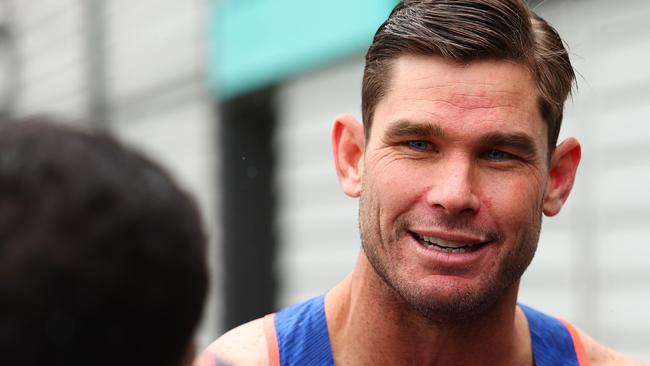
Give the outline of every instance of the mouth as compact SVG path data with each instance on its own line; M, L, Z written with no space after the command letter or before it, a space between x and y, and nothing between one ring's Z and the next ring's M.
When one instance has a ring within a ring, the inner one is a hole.
M452 254L461 253L468 253L476 251L482 248L488 242L469 242L464 240L462 241L453 241L435 237L422 235L409 231L410 235L424 247L428 249Z

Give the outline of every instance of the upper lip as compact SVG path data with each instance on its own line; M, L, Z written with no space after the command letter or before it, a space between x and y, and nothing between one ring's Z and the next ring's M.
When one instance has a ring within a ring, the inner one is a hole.
M486 237L469 234L452 232L430 231L411 230L412 233L425 240L441 246L450 247L463 247L472 245L485 243L487 239Z

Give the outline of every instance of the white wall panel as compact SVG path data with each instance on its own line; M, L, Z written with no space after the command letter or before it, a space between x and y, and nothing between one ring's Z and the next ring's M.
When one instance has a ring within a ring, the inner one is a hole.
M203 22L206 15L202 10L199 0L193 1L174 1L152 2L115 1L107 2L108 25L109 31L107 52L109 67L109 76L110 92L113 98L120 99L158 84L176 80L180 77L201 77L202 73Z
M279 209L278 225L280 252L278 267L281 282L280 305L290 304L323 293L341 280L353 267L358 251L359 244L357 224L357 201L345 196L340 189L336 175L331 151L330 134L332 122L339 113L348 112L360 119L360 85L363 62L358 59L289 82L280 90L278 98L279 124L275 144L278 150L278 175L277 184Z
M606 271L628 271L632 270L637 271L649 271L650 247L647 238L650 238L650 225L641 226L639 225L631 225L626 227L608 229L598 236L597 240L594 244L594 249L597 253L597 264L598 268ZM647 276L645 280L650 280ZM647 307L650 308L650 302ZM646 288L649 293L650 289Z
M608 105L600 111L598 121L598 128L594 133L594 140L591 142L603 148L617 148L621 146L639 145L643 145L647 146L650 139L650 128L644 128L650 124L650 103L635 103L628 106L624 105L620 107ZM642 95L647 95L647 92L641 91ZM650 81L646 84L650 89Z
M625 159L620 159L617 165L613 165L601 166L599 170L594 173L594 192L595 198L603 209L622 210L626 208L632 208L640 206L645 207L650 207L650 195L645 194L650 186L650 160L641 159L630 162ZM612 161L612 156L609 156L607 160Z
M9 1L7 7L10 17L9 22L14 36L19 66L19 88L17 92L15 111L21 115L39 112L52 114L78 120L85 116L86 99L84 93L85 87L83 60L83 41L81 10L79 0L65 0L47 1Z

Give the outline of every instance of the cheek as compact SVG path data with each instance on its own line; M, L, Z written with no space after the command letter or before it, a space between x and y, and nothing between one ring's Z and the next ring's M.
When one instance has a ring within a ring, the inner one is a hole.
M423 195L426 190L426 180L418 177L412 173L413 169L407 169L399 164L390 164L374 170L369 178L366 182L366 188L372 190L375 199L379 204L382 217L382 221L394 221L401 214L411 209Z
M491 210L493 206L493 200L491 196L484 196L481 201L483 206L484 207L489 210Z
M501 180L499 185L493 185L484 191L481 197L482 207L499 221L514 223L529 220L531 212L535 213L539 208L543 197L541 183L537 181L532 181L529 179L516 179L512 180Z

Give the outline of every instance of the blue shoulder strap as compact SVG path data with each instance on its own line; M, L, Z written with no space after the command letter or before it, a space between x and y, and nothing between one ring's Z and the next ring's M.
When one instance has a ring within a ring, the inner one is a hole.
M531 336L532 350L535 366L578 366L577 356L571 335L567 329L561 321L522 304L519 304L527 318Z
M281 366L302 365L334 366L324 306L324 294L302 303L288 307L275 314L275 325Z

